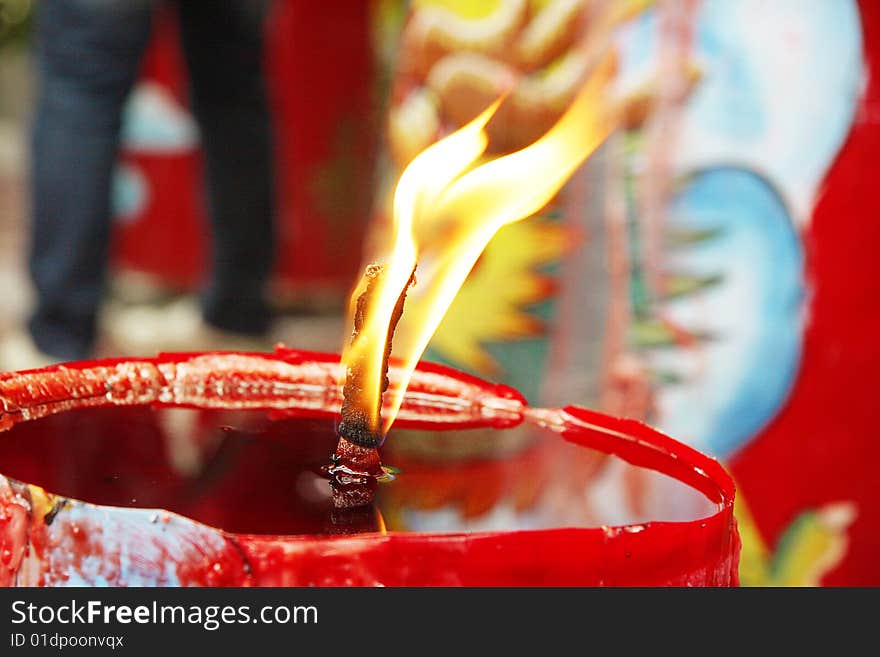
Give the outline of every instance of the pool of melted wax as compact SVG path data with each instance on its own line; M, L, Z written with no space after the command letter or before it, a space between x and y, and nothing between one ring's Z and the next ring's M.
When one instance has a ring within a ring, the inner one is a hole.
M234 533L273 534L315 534L375 531L379 525L367 518L345 518L332 511L330 484L320 473L337 443L331 420L271 419L265 412L111 407L72 411L21 424L0 435L0 474L42 487L49 492L95 504L165 509ZM650 520L687 520L710 515L716 508L698 492L667 477L565 442L557 435L530 425L507 430L476 430L452 432L392 431L382 451L385 461L401 470L393 482L380 484L376 502L389 530L434 532L533 529L560 526L589 526L640 523Z
M330 510L330 483L317 473L336 447L332 424L326 421L270 420L264 412L120 407L76 410L17 425L10 432L0 433L0 474L42 487L49 492L95 504L165 509L235 533L290 534L325 532Z

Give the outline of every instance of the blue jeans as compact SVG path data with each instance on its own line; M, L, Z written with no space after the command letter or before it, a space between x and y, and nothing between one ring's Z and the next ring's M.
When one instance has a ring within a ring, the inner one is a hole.
M118 148L122 108L135 81L149 37L156 2L152 0L52 0L38 5L36 55L39 80L32 144L32 224L30 270L37 294L37 306L28 326L37 345L43 352L65 360L88 358L93 352L99 306L105 291L111 233L110 187ZM266 331L271 317L264 295L274 255L272 148L262 64L262 24L253 0L176 0L183 50L189 75L192 107L203 141L205 185L213 234L211 268L203 295L204 320L220 329L256 335Z

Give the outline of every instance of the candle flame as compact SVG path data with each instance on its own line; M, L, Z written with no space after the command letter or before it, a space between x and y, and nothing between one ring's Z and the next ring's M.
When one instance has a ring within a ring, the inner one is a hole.
M499 99L470 123L424 150L405 168L397 184L393 202L391 247L387 252L384 276L369 302L364 325L343 354L343 364L370 363L364 375L365 408L379 408L383 359L392 311L418 262L415 299L405 307L392 353L398 360L398 374L385 396L381 419L374 416L372 427L387 433L400 407L409 378L453 300L490 240L503 226L532 216L550 202L569 178L610 134L614 121L608 103L602 99L614 70L614 58L609 55L598 65L566 112L544 136L522 150L475 165L489 143L484 128L504 99ZM364 289L361 285L353 294L353 302Z

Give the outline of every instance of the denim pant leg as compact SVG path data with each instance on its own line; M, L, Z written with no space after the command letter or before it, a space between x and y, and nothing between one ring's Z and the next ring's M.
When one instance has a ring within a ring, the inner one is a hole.
M274 199L272 142L263 68L262 3L257 0L218 0L211 2L180 0L178 4L183 48L190 79L192 106L201 130L208 208L213 230L211 269L203 300L204 319L210 324L222 329L248 334L261 334L270 324L270 310L265 297L267 284L272 270L275 247L273 219Z
M91 355L95 338L97 313L105 287L111 225L110 185L117 152L122 107L136 77L141 57L149 37L153 3L149 0L53 0L39 4L36 34L36 61L39 82L32 137L32 222L30 268L37 295L37 306L29 324L32 335L41 351L62 359L81 359Z

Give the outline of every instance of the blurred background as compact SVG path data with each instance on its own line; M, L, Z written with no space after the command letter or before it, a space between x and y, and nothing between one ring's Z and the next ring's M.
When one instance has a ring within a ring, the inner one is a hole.
M431 343L427 358L515 386L535 405L576 403L644 421L724 461L739 482L738 515L744 543L741 573L744 584L880 583L880 489L873 368L879 364L876 243L880 197L874 185L880 129L880 91L874 76L880 51L880 10L869 0L411 0L345 0L332 11L307 0L265 2L261 44L274 182L271 270L265 279L271 324L254 328L206 320L206 307L254 292L217 278L218 268L250 272L260 245L224 257L215 197L205 193L205 151L215 186L223 152L241 167L229 180L245 179L255 160L232 153L236 137L221 119L219 133L201 103L224 86L220 65L194 108L189 80L197 60L191 17L162 2L150 8L151 27L121 113L118 154L108 186L112 236L93 340L81 341L96 355L151 355L160 350L290 347L337 352L344 342L347 295L387 231L391 190L404 166L421 150L471 119L505 90L514 89L490 132L493 155L518 150L545 132L563 112L600 54L615 50L619 69L608 95L626 106L621 126L540 215L501 230L484 254ZM34 205L31 135L41 98L39 75L51 65L51 41L40 47L38 15L49 1L0 0L0 336L15 353L52 360L45 343L26 341L38 300L31 274L47 266L29 252ZM61 148L46 157L61 173L87 165ZM70 20L102 0L70 0ZM608 496L632 484L604 474ZM255 190L244 184L224 198L245 198ZM247 95L230 82L228 95Z

